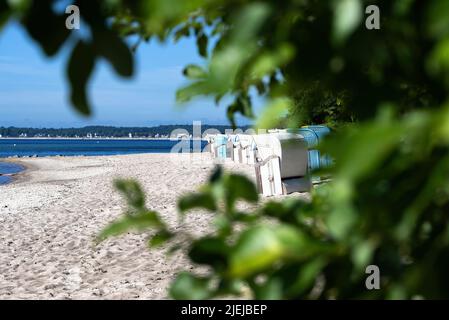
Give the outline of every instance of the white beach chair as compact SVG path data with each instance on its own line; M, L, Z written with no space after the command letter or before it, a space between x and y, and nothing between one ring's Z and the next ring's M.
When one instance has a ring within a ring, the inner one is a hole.
M210 153L212 158L215 158L216 156L216 149L214 147L215 135L209 134L205 136L205 140L207 141L207 145L206 147L207 149Z
M232 150L232 160L237 163L239 163L241 158L240 157L240 144L239 137L238 135L234 135L233 137L232 135L233 152Z
M227 158L229 158L233 160L234 154L233 156L234 149L233 140L235 135L228 135L227 146L226 148Z
M253 137L256 144L256 161L255 165L257 185L260 193L266 196L270 196L286 194L294 192L305 192L310 190L312 186L310 178L308 175L308 160L307 145L302 136L298 134L284 133L274 133L272 134L266 134L256 135Z
M213 144L215 151L215 158L216 158L222 161L225 161L227 154L227 147L228 135L218 134L214 136L214 144Z
M245 134L240 134L239 137L240 143L241 159L240 159L242 163L253 165L255 162L255 148L256 144L254 140L253 135Z
M237 137L238 143L239 141L238 152L238 157L239 163L245 163L246 165L246 150L247 140L246 135L242 134L238 134Z

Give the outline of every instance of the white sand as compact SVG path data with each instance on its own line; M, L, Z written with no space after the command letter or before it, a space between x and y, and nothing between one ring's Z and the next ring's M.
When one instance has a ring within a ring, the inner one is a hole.
M196 163L190 163L186 161L191 156L183 157L184 161L171 161L168 154L146 154L103 157L68 157L36 158L20 161L31 168L14 183L0 187L0 299L61 299L155 299L167 297L167 288L177 271L190 269L190 265L181 252L168 259L163 250L147 250L144 234L130 234L108 240L95 247L92 241L103 227L121 214L124 204L121 195L112 188L112 180L117 177L136 177L146 189L148 206L160 212L172 227L177 225L176 199L183 193L194 190L206 180L215 164L210 160L198 163L199 155L192 156ZM207 215L191 214L183 228L195 232L206 232L208 227ZM249 166L227 163L225 168L242 171L254 178L254 169Z

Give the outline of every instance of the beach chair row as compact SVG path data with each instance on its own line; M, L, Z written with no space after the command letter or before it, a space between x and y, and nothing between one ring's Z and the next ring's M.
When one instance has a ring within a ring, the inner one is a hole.
M222 162L229 159L235 162L254 166L255 170L258 191L265 196L285 195L294 192L308 192L312 187L312 172L320 168L328 166L333 162L327 155L320 155L320 151L316 149L322 138L330 133L330 129L325 126L308 126L297 129L270 130L265 134L219 134L207 137L212 157Z

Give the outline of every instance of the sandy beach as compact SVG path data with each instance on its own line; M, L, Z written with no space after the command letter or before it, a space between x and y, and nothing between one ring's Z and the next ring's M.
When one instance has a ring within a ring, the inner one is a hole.
M141 182L147 194L147 206L159 211L172 227L177 225L176 200L182 194L194 190L206 180L214 166L212 159L199 160L200 155L184 155L172 161L169 154L141 154L98 157L61 157L20 159L20 163L29 168L15 182L0 187L0 295L1 299L167 299L167 288L177 271L192 268L181 252L167 259L164 250L147 250L144 234L130 234L108 240L95 247L93 239L106 224L119 216L125 205L119 193L113 189L112 182L117 177L136 178ZM182 227L194 232L202 233L208 230L208 215L197 213L188 215L188 219ZM254 179L254 170L251 166L226 162L225 169L241 172Z

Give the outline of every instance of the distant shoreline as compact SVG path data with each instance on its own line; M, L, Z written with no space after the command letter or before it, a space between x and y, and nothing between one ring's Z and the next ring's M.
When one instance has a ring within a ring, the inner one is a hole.
M16 138L65 139L88 139L92 138L103 139L126 139L130 138L135 139L170 139L170 137L187 136L194 137L198 139L202 138L208 133L223 133L227 130L232 130L232 132L237 129L244 131L249 129L249 126L241 126L234 128L229 125L216 125L204 124L199 121L194 122L190 125L161 125L149 127L126 127L104 126L91 126L64 128L43 128L21 127L8 127L0 126L0 138L8 138L12 139Z

